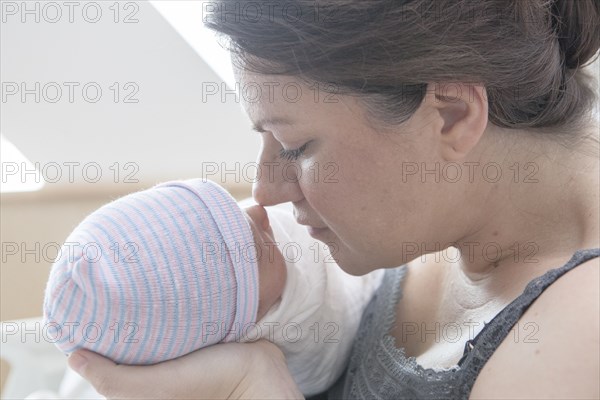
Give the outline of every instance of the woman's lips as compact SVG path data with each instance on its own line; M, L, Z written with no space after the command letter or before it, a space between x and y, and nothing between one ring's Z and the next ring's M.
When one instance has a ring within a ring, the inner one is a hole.
M310 225L307 221L297 220L298 224L306 226L308 231L311 236L315 237L321 235L327 231L330 230L326 227L317 227Z
M307 226L308 231L310 236L315 237L319 236L326 232L329 229L325 227L321 228L318 228L310 226Z

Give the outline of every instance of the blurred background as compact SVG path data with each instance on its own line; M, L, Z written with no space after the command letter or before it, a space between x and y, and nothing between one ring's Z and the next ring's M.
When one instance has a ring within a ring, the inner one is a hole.
M234 88L231 67L227 53L218 46L212 34L202 28L202 5L200 1L155 1L145 2L111 1L83 2L13 1L1 0L0 78L2 83L0 119L2 158L1 228L2 256L0 275L0 320L7 321L40 316L44 288L51 264L60 245L81 219L104 203L123 195L167 180L206 177L221 184L240 200L249 197L256 167L254 163L259 147L259 137L252 130ZM0 385L4 384L9 368L2 360ZM596 75L600 69L597 62L589 67Z

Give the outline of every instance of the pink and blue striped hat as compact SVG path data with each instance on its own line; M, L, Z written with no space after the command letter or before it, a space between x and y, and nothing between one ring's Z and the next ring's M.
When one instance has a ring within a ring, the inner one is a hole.
M123 364L151 364L174 358L216 343L241 340L245 329L255 323L259 299L257 253L250 225L234 199L217 184L200 179L162 183L150 189L125 196L102 207L84 219L67 239L52 267L46 289L43 308L45 337L66 354L83 347Z

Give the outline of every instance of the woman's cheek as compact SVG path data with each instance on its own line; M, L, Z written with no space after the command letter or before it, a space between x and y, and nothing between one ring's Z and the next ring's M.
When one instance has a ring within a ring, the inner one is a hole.
M332 192L335 188L333 183L325 183L322 176L316 176L308 176L300 181L300 188L305 199L308 203L310 207L317 215L311 215L313 221L318 217L322 219L326 217L329 213L330 205L331 202L335 201L335 193Z

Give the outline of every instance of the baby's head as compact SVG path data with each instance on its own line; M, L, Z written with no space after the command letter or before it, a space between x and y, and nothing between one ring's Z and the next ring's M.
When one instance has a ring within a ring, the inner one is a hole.
M100 353L119 363L130 364L150 364L174 358L216 343L241 340L246 330L252 327L280 297L286 278L285 260L276 247L266 211L258 205L242 210L231 196L217 184L196 179L160 184L150 189L125 196L102 207L84 219L67 239L51 270L44 301L44 322L50 339L65 353L84 348Z

